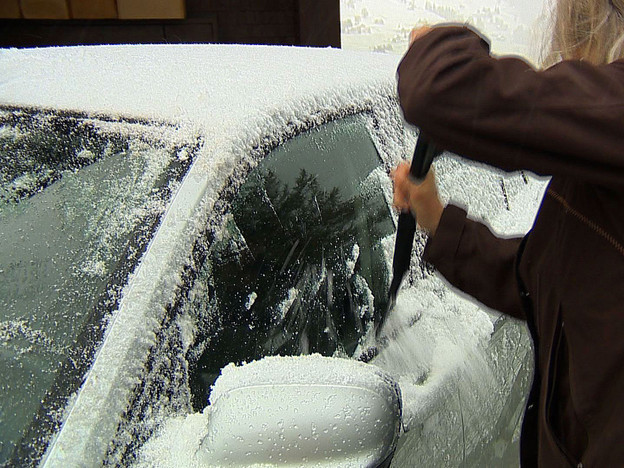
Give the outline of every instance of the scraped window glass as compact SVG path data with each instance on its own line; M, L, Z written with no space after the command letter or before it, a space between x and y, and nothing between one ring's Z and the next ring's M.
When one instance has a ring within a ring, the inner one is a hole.
M222 367L228 363L255 359L268 355L294 355L311 353L353 355L362 338L371 330L373 310L386 305L388 281L387 260L382 241L394 231L388 199L388 179L362 117L355 116L329 123L298 136L277 147L249 175L234 199L221 231L211 244L206 259L190 295L190 312L198 323L199 335L190 362L196 362L192 382L196 406L205 407L208 390Z
M170 196L190 162L188 148L146 140L141 135L142 125L55 114L5 109L0 111L0 385L1 465L15 455L21 460L35 459L45 447L37 442L54 430L67 397L78 388L103 331L105 321L115 306L128 275L142 254Z

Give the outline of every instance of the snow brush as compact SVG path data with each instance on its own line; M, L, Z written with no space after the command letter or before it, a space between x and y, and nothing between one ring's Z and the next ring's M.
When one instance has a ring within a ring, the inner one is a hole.
M377 341L377 345L367 349L360 355L359 360L367 362L378 354L380 345L384 347L388 337L379 336L386 318L394 308L399 288L410 264L412 247L416 229L416 218L409 210L399 214L392 269L392 278L389 290L388 304L384 313L376 311L374 317L375 337ZM417 183L423 182L430 168L433 159L441 153L434 145L430 143L421 132L418 137L409 172L410 177Z

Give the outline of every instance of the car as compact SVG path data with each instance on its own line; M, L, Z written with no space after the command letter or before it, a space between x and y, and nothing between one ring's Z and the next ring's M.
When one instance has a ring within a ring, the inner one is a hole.
M126 45L0 50L0 150L2 175L0 197L0 295L2 464L26 466L211 466L207 427L216 422L216 394L226 395L225 375L253 373L254 366L278 366L266 405L287 391L295 415L312 379L332 388L333 395L370 394L365 385L383 375L395 433L377 462L402 466L457 466L463 463L517 463L519 427L532 364L530 345L524 325L487 309L454 291L420 258L427 235L417 232L411 267L384 329L383 346L374 337L373 314L386 308L397 216L392 208L389 169L411 154L419 132L404 122L396 97L395 56L330 49L229 45ZM528 173L506 174L445 152L435 163L442 197L466 204L471 216L483 218L502 235L518 234L529 230L546 182ZM329 381L327 369L342 365L358 379L354 387ZM240 400L230 400L228 421L245 424ZM339 451L325 455L331 465L361 466L361 459L341 462ZM369 363L355 362L375 345L379 350ZM255 451L245 464L272 464ZM280 373L302 369L288 387ZM321 418L322 404L307 413ZM283 440L282 448L291 449L297 441ZM312 456L298 464L316 466ZM319 359L311 372L306 359ZM336 424L351 424L333 414Z

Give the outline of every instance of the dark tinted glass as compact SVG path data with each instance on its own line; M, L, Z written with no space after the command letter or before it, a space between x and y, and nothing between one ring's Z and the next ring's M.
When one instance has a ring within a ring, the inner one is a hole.
M106 122L80 117L2 109L0 116L0 386L1 465L13 454L21 460L30 453L29 440L46 438L40 434L45 428L53 430L67 397L77 389L103 331L108 313L113 310L128 275L144 250L171 193L190 161L185 149L144 141L134 131L141 125ZM31 451L41 453L42 445L36 442ZM15 444L25 436L22 447L15 452Z
M202 350L193 378L196 406L205 406L208 388L226 363L255 359L268 355L288 355L314 353L352 355L361 339L369 332L374 308L385 307L388 282L387 262L381 240L393 232L393 223L382 185L388 179L362 117L352 117L330 123L296 137L273 150L248 177L233 201L221 233L211 245L187 306L199 323L200 334L196 350Z

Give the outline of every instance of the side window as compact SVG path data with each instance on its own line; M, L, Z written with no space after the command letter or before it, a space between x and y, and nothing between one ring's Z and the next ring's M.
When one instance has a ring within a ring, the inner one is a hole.
M66 398L77 389L103 331L104 321L115 306L121 289L142 254L170 196L190 163L190 148L146 140L140 135L143 124L114 122L41 112L0 109L0 338L1 352L0 413L2 428L0 465L6 462L19 440L24 448L29 446L27 433L30 427L31 438L41 440L42 427L50 423L48 415L63 407ZM45 449L37 442L36 450Z
M332 122L298 136L277 147L249 175L232 202L220 235L211 244L206 259L190 295L185 311L197 320L200 335L196 337L194 373L191 380L197 407L205 405L208 388L226 363L256 359L268 355L291 355L312 353L352 355L361 340L370 329L374 308L385 307L389 274L382 241L395 231L387 199L388 179L361 115Z

